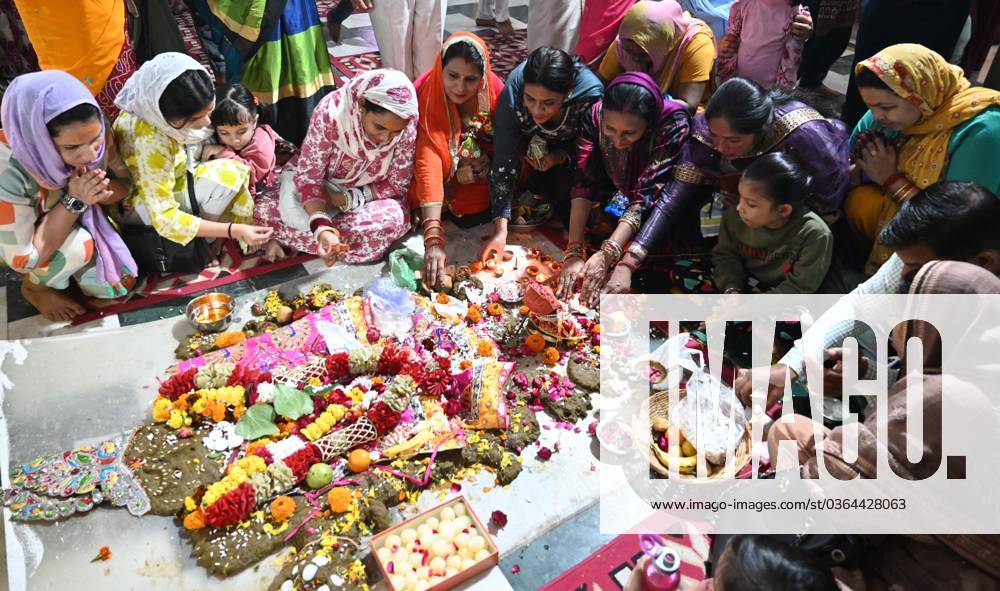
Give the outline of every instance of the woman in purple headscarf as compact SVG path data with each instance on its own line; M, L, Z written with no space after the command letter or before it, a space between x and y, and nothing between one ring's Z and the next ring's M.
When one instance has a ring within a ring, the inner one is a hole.
M81 82L66 72L52 70L21 75L6 89L0 111L0 256L10 268L26 275L22 288L23 296L49 320L67 321L86 311L82 305L64 292L73 277L85 296L104 298L122 296L133 286L137 270L134 260L99 205L116 202L128 194L128 171L117 154L95 98Z
M558 288L559 297L567 299L573 294L578 280L582 278L581 298L585 302L595 303L608 276L608 269L621 259L624 247L641 226L646 210L663 194L671 179L671 170L690 134L690 120L683 103L663 99L659 87L647 73L629 72L617 77L607 86L602 101L595 103L587 116L583 117L578 142L579 152L576 181L571 193L572 204L569 228L569 238ZM585 253L587 241L601 245L588 259Z

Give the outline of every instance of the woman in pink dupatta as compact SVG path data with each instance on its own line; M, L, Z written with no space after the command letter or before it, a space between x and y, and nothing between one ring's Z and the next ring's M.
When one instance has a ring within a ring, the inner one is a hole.
M710 27L700 20L693 18L674 0L641 0L627 10L615 41L610 46L599 68L598 74L606 84L627 70L646 73L656 81L662 92L683 103L692 115L707 96L714 69L716 56L715 39Z

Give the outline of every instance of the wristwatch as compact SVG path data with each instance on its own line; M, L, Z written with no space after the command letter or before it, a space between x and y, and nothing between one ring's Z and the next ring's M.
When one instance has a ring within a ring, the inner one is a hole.
M71 213L78 215L83 213L87 209L88 205L83 201L64 192L60 199L61 204Z

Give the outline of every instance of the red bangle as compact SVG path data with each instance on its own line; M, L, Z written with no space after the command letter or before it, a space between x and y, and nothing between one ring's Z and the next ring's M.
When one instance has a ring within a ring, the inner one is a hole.
M333 227L333 223L330 219L322 217L318 217L313 219L310 223L310 231L315 233L316 230L320 227Z
M885 192L889 192L891 187L899 180L907 180L904 174L900 172L896 172L889 176L881 185L884 191Z
M617 264L625 267L631 271L629 272L635 273L638 267L637 264L625 261L623 257L623 259L619 260Z

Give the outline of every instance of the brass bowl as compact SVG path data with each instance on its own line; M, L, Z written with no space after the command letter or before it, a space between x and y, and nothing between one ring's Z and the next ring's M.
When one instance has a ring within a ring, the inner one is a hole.
M191 301L186 308L185 315L195 328L200 332L214 333L223 331L228 327L232 320L234 304L233 298L227 294L216 292L201 295Z

